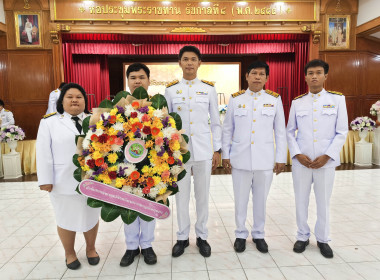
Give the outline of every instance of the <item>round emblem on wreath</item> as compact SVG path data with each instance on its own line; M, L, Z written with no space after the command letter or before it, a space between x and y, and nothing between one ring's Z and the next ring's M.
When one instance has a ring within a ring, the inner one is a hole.
M190 154L187 150L188 137L181 132L182 123L180 116L175 113L168 113L166 100L164 96L157 94L150 100L145 88L139 87L132 96L126 92L119 92L113 101L107 100L102 101L99 108L93 109L93 115L83 120L83 130L85 134L76 139L79 153L73 156L73 162L78 167L73 176L79 181L87 179L109 185L122 191L149 200L168 205L167 196L175 194L178 190L177 182L185 176L186 172L183 165L190 159ZM120 215L124 222L130 224L138 216L145 220L153 220L141 213L88 197L88 205L92 207L102 207L101 216L104 221L112 221Z

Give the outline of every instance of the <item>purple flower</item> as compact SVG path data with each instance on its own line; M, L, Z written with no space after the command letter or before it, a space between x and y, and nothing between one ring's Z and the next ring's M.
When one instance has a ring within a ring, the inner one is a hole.
M120 106L116 106L118 110L118 113L123 114L124 114L125 110L124 108Z
M104 171L103 168L99 168L99 169L93 172L93 175L96 175L94 176L99 175Z
M147 113L149 110L148 106L143 106L145 107L142 107L138 109L137 110L142 113Z

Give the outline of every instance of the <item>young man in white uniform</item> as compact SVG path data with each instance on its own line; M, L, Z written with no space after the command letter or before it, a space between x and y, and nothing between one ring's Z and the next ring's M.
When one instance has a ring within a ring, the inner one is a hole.
M247 68L246 79L248 83L248 89L233 94L230 99L223 127L223 165L226 170L232 172L235 206L235 220L236 224L234 248L236 252L243 252L246 248L246 240L249 234L245 226L249 194L252 190L253 214L254 222L251 233L253 240L258 250L263 253L268 252L268 246L264 238L265 234L264 230L266 214L266 202L274 172L278 174L284 171L287 153L286 142L285 120L282 102L279 94L263 88L269 77L269 67L265 62L256 61ZM274 147L274 134L276 149Z
M213 83L203 80L197 79L197 71L201 64L201 55L199 49L193 46L184 46L179 53L179 65L182 69L183 73L183 77L181 81L175 80L167 86L165 93L169 111L175 112L181 116L182 122L182 127L189 138L188 148L191 154L191 158L186 164L186 175L182 180L178 182L179 191L176 195L177 219L179 229L177 233L177 242L172 250L172 256L177 257L183 254L185 249L189 244L190 221L189 210L189 206L191 186L191 175L193 172L194 180L194 188L196 203L197 220L195 226L195 230L197 239L196 243L202 256L207 257L211 256L211 248L207 241L208 233L207 227L209 194L211 171L219 165L220 161L221 139L221 128L218 109L217 96ZM210 133L209 117L210 115L211 131Z
M140 247L145 263L151 265L157 263L157 257L153 249L151 244L154 240L154 233L156 221L155 219L149 222L143 220L138 216L135 221L128 225L124 223L124 229L127 247L126 251L120 262L120 266L128 266L133 263L135 256L140 255ZM131 95L139 87L143 86L147 91L150 84L150 70L145 64L135 63L128 66L126 73L129 88Z
M4 108L4 104L3 100L0 99L0 125L1 127L5 127L9 125L14 125L15 123L14 117L12 112Z
M65 84L64 82L59 85L59 88L56 89L51 92L49 96L48 108L46 114L50 114L56 112L57 110L56 105L60 95L61 91L61 90L66 83Z
M310 91L297 97L292 101L287 128L287 136L290 154L293 161L292 172L295 196L297 224L298 228L297 235L297 241L294 245L293 251L299 253L303 252L309 243L310 229L307 223L310 192L313 183L317 206L317 219L314 232L321 254L327 258L333 258L333 252L329 245L329 208L335 173L335 167L340 165L340 152L345 142L348 131L348 122L345 98L340 92L326 91L323 87L328 75L329 65L321 60L312 60L305 67L305 78Z

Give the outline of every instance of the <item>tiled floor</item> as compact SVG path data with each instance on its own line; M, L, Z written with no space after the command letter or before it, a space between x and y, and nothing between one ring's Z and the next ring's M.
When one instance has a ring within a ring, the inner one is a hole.
M120 267L119 262L126 249L121 219L110 223L101 222L97 243L97 250L101 258L100 264L91 268L86 261L83 234L77 234L76 247L82 266L78 271L67 270L64 263L64 252L57 235L54 216L48 195L38 190L36 182L0 183L0 279L58 279L65 278L88 279L198 279L258 279L331 279L335 280L380 279L380 169L337 171L331 207L331 245L335 254L334 259L326 259L321 256L316 246L315 238L311 237L311 243L303 254L292 253L292 248L296 229L294 200L291 173L284 173L274 178L267 206L266 240L269 246L269 254L262 254L257 251L250 238L247 242L247 250L240 254L235 253L232 247L234 239L234 207L232 191L232 180L230 175L212 175L209 226L209 242L212 247L212 254L210 258L203 258L197 251L193 227L191 232L190 245L183 256L176 258L171 258L171 249L176 240L175 233L176 227L175 202L171 200L172 215L166 220L157 222L156 239L153 246L158 256L158 264L151 266L146 265L141 257L127 268ZM314 199L311 199L309 215L310 225L314 225L316 212ZM195 217L194 200L191 200L191 215L193 222ZM251 208L250 204L247 226L252 225Z

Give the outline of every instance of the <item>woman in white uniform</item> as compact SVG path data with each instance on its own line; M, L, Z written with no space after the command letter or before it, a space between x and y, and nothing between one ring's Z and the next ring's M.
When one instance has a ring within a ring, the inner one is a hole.
M37 167L38 183L41 190L50 192L50 197L56 216L58 234L65 250L66 264L69 269L78 269L81 265L76 255L74 247L76 232L83 232L86 243L86 254L90 265L94 265L98 264L100 260L95 248L95 242L98 230L100 208L92 208L86 205L87 198L77 193L75 189L79 183L74 179L73 174L76 168L72 161L72 157L76 153L75 136L82 133L82 121L87 117L88 111L87 107L88 101L84 90L79 84L69 83L62 88L61 94L57 102L57 113L48 114L41 120L38 132L36 148L37 150Z

